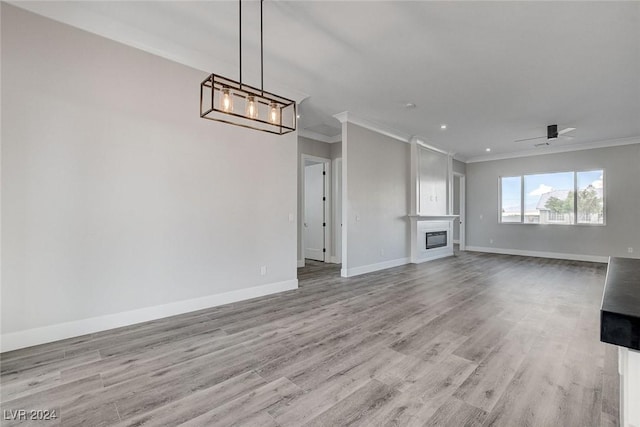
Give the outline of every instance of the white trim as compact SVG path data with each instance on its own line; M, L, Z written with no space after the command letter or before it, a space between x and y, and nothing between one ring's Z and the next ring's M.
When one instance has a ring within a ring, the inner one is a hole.
M539 149L509 153L471 157L466 160L466 163L473 163L507 159L542 155L586 150L593 149L636 144L640 144L640 137L625 138L601 141L580 144L560 145L538 148Z
M464 252L466 249L466 175L458 172L453 172L453 177L457 176L460 180L459 195L459 221L458 225L459 229L459 240L458 244L460 245L459 250Z
M334 247L332 253L331 262L340 264L342 261L341 257L343 252L341 234L342 236L342 209L338 210L338 206L342 206L342 199L341 195L343 190L341 185L342 181L342 157L333 160L332 165L333 166L332 201L333 225L333 237ZM338 171L340 171L340 175L338 175Z
M335 143L340 142L342 138L341 134L332 137L328 136L315 132L305 129L298 129L298 136L317 141L328 143Z
M439 148L429 144L421 139L417 136L415 136L411 139L416 141L417 145L419 145L430 150L438 152L445 155L450 156L452 160L453 158L453 153L450 152Z
M460 244L460 240L458 239L454 239L453 242L455 244Z
M155 306L68 322L60 323L43 327L3 334L0 343L0 351L4 352L97 332L195 311L272 294L299 288L297 279L283 281L267 284L196 298Z
M350 268L346 268L341 269L341 277L350 277L365 274L371 272L382 270L403 265L410 263L410 258L401 258L399 259L391 260L373 264Z
M514 249L494 248L488 247L466 246L467 251L512 255L534 257L558 259L604 263L608 263L608 256L587 255L550 252L542 251L534 251Z
M403 142L409 143L413 135L409 135L409 134L385 125L366 119L359 117L348 111L344 111L340 113L332 115L341 123L344 123L348 122L373 131L397 140Z
M341 263L345 278L347 273L346 269L348 266L348 219L349 217L348 202L348 126L342 121L342 170L342 177L341 181L342 187L341 196L342 200L340 205L341 209L340 216L341 214L340 222L342 225L341 235L342 239L341 244ZM342 270L341 275L343 275Z
M305 267L305 259L301 259L303 260L297 260L297 268L300 268Z
M407 215L410 219L414 219L417 221L438 221L436 220L452 221L459 217L459 215L422 215L418 214L416 215Z

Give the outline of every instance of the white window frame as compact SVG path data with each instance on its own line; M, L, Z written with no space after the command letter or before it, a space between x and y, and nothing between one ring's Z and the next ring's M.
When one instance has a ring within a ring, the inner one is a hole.
M562 226L606 226L607 222L607 210L606 193L607 178L605 168L596 167L569 171L558 171L529 173L520 175L510 174L502 175L498 177L498 212L497 219L499 225L538 225L540 226L551 225L555 227ZM574 209L573 214L574 222L570 224L556 222L544 224L539 223L525 222L525 205L524 201L525 195L525 176L544 174L553 174L555 173L573 173L573 179ZM589 172L602 170L603 182L602 194L603 212L603 223L578 223L578 187L577 183L578 179L577 174L584 172ZM505 222L502 221L502 178L515 178L520 177L521 190L520 191L520 222L509 221Z

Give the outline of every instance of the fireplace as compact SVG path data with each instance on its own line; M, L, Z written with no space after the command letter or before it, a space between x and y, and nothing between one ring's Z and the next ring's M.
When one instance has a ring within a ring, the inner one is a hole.
M431 216L415 215L410 215L411 227L411 262L415 264L436 259L454 255L452 236L454 215Z
M447 238L447 231L431 231L426 233L426 244L425 248L427 250L436 248L445 247L448 245Z

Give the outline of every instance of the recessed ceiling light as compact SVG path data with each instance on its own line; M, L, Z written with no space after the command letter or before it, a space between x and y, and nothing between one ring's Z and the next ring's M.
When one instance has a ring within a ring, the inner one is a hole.
M300 113L299 115L298 113L296 116L297 119L300 119L301 117Z
M484 151L489 152L491 151L491 148L485 148L487 149Z
M441 124L440 127L441 130L445 130L447 129L447 125L445 124Z
M411 109L416 108L416 104L410 102L408 103L407 103L403 106L407 109Z

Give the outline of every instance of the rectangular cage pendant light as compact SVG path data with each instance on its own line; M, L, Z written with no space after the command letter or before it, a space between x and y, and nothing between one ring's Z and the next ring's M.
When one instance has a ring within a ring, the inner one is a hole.
M204 118L275 134L282 135L296 130L297 115L296 110L296 102L292 100L264 91L263 60L263 0L260 0L260 64L261 85L260 89L242 83L242 0L238 0L239 33L239 82L216 74L211 74L200 84L200 116Z
M218 121L267 132L282 135L296 130L296 105L295 101L261 90L215 74L211 74L201 83L200 94L200 114L202 118Z

